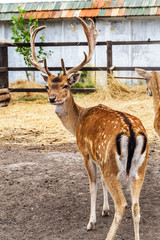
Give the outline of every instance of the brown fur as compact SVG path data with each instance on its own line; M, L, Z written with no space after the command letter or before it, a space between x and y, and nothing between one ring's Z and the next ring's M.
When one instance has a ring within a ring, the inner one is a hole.
M116 136L122 132L126 136L130 137L130 126L131 126L136 138L139 136L143 137L142 133L146 136L146 132L140 120L137 118L129 114L116 111L104 105L100 105L90 108L82 108L75 103L73 97L69 88L64 88L65 84L71 86L72 84L71 80L66 78L66 76L62 74L55 82L53 76L49 76L47 81L49 89L48 90L49 98L56 98L57 102L54 103L56 107L56 113L66 128L76 136L77 145L83 156L86 169L89 177L91 198L91 210L90 219L86 229L90 230L93 229L96 223L95 216L96 181L96 162L99 166L102 174L103 181L107 187L114 201L115 207L115 216L106 239L107 240L114 239L117 230L127 206L127 203L123 194L118 176L120 171L115 154L117 154ZM139 196L145 173L148 150L148 141L146 137L146 154L144 161L137 171L138 179L135 178L131 179L132 208L135 231L135 239L139 240L139 220L140 216L139 203ZM107 215L109 210L106 206L101 215ZM72 77L72 81L77 82L73 79L74 75Z
M99 105L92 108L82 108L75 103L70 90L70 87L78 82L80 77L80 73L69 75L79 70L91 60L96 43L96 39L98 32L95 28L94 22L90 18L91 26L88 26L81 18L77 18L83 26L88 42L89 51L88 55L84 52L85 58L81 64L69 70L65 69L63 58L61 61L62 63L63 74L57 77L52 74L47 67L46 59L44 59L44 69L37 60L34 43L35 37L37 32L44 28L44 26L37 28L33 31L33 25L31 28L31 42L33 61L29 58L32 65L49 76L43 76L48 85L48 93L50 103L54 104L56 113L66 128L76 136L77 144L79 149L83 156L90 183L91 205L91 209L89 222L87 226L87 230L90 230L94 228L96 223L96 208L97 182L96 178L97 174L96 168L96 164L99 165L102 175L102 182L104 197L102 216L108 215L109 210L108 197L108 189L114 201L115 209L115 213L113 221L108 233L106 240L113 240L127 206L127 203L123 194L120 181L121 177L125 178L125 183L129 178L132 198L132 213L134 224L135 236L135 240L139 240L139 223L140 217L139 196L145 173L145 169L148 150L148 142L145 130L140 120L135 117L125 113L121 113L103 105Z
M153 72L149 73L142 69L136 69L137 73L141 76L145 78L147 85L148 90L151 90L153 98L153 104L155 116L154 121L154 126L155 130L160 137L160 73L158 72Z
M160 106L159 106L156 111L154 121L154 126L155 130L160 137Z

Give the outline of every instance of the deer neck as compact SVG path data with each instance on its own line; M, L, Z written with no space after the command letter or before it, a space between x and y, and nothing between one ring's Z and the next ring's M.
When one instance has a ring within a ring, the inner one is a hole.
M85 113L86 109L81 107L76 104L71 93L70 94L70 95L64 103L60 105L55 105L55 112L60 119L62 123L66 128L68 130L73 134L75 135L76 127L82 115Z
M156 113L157 110L160 105L160 78L159 73L155 73L154 71L154 77L151 83L152 85L151 89L152 89L153 100L154 112Z

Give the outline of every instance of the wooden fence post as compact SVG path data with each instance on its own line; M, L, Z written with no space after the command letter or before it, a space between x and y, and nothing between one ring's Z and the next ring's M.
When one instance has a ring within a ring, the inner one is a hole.
M110 69L112 66L112 42L111 41L107 41L107 72L110 73Z
M8 46L6 44L0 43L0 88L8 88Z

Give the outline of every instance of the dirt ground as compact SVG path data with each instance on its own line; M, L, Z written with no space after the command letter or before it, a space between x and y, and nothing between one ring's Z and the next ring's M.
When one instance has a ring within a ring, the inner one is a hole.
M102 206L102 190L100 180L98 184L99 188L98 192L97 209L97 224L95 230L88 232L84 229L89 218L90 201L88 179L81 156L77 151L75 144L71 143L64 144L53 151L45 152L21 149L7 148L0 148L1 161L0 164L0 188L1 186L0 197L1 201L0 208L0 240L31 240L29 239L39 240L104 240L113 218L114 210L112 199L110 197L110 216L105 218L101 216ZM141 210L141 222L140 227L141 239L149 240L152 239L156 240L160 239L160 230L159 226L160 216L160 206L159 202L160 196L160 190L159 186L160 178L160 166L159 155L160 143L152 142L150 145L150 151L146 176L142 191L140 200ZM125 193L129 206L117 234L116 239L121 239L130 240L134 239L134 235L131 214L131 204L129 191L126 187Z
M113 200L109 197L110 207L110 217L101 217L102 205L102 189L99 176L98 184L97 215L97 224L95 230L88 232L85 229L89 219L90 201L88 177L83 163L83 159L77 149L74 137L65 130L57 118L54 113L53 107L44 101L28 102L13 100L9 106L4 109L0 108L0 140L1 144L0 151L0 197L1 201L0 208L0 240L103 240L105 239L113 218L114 211ZM152 100L145 95L141 96L126 97L117 101L112 99L106 99L101 96L95 100L95 96L93 93L93 97L80 95L75 96L76 101L81 105L95 105L99 101L117 109L129 112L140 117L147 130L150 142L150 146L147 169L145 180L142 190L140 199L141 213L140 234L142 240L160 240L160 230L159 226L160 218L160 190L159 186L160 178L160 163L159 159L160 149L160 142L155 133L153 127L153 121ZM133 225L131 214L131 207L130 192L128 188L124 187L125 196L128 202L129 206L118 231L116 236L116 240L124 239L129 240L134 239Z

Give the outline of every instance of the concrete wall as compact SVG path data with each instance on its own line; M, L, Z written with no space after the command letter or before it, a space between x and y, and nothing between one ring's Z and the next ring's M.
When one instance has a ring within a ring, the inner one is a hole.
M107 19L96 19L96 27L99 33L97 41L130 41L134 40L138 41L145 40L160 40L160 33L159 29L160 25L160 18L149 18L147 17L143 18L139 18ZM118 66L159 66L160 60L160 45L139 45L135 46L113 46L113 65ZM48 27L40 32L44 35L46 42L53 42L86 41L86 39L82 28L77 20L65 19L66 20L43 21L39 21L39 25L45 25ZM53 52L52 56L49 56L47 60L49 66L47 67L60 66L61 59L63 56L66 66L74 66L79 64L83 59L83 51L87 51L87 47L55 47L53 48L44 48L47 50L51 49ZM93 59L87 66L94 66L101 67L106 66L107 62L106 51L106 46L97 46ZM16 53L14 48L9 48L9 67L21 67L25 66L23 59L23 57ZM9 23L0 22L0 39L5 39L10 42L12 42L11 38L12 34L10 28L11 24ZM106 82L107 77L106 72L95 72L91 74L92 79L96 78L97 84L100 86ZM9 72L9 80L14 81L18 79L25 79L25 73L21 72ZM121 76L134 76L135 72L120 72L114 74ZM36 81L43 83L43 80L39 72L36 72ZM36 40L39 41L39 37L41 33L39 33Z

